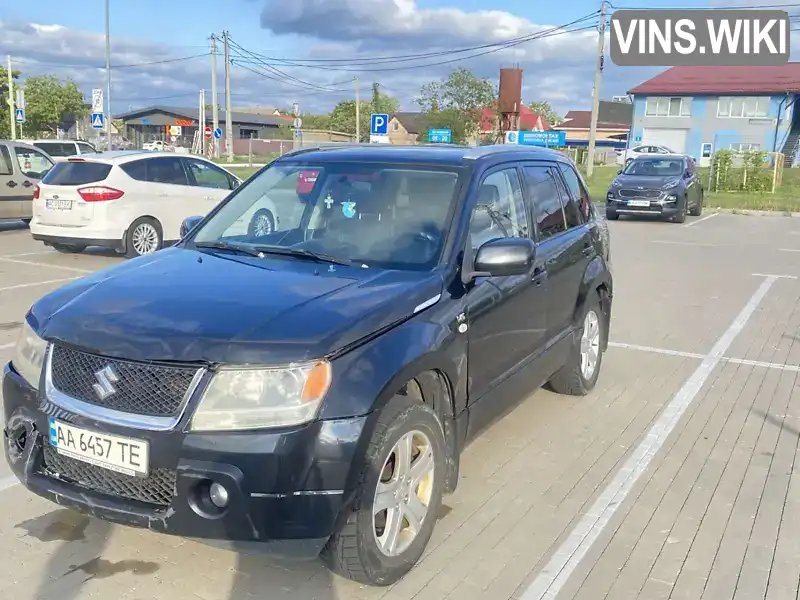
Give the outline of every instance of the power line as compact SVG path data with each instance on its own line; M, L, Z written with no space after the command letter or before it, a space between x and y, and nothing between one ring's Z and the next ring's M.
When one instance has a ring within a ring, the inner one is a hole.
M124 64L117 65L113 64L110 66L115 69L120 68L134 68L180 62L200 58L206 58L208 53L199 54L175 58L136 63ZM98 69L106 69L105 65L101 65L71 64L65 63L43 62L15 59L15 64L19 64L35 66L49 66L71 68Z

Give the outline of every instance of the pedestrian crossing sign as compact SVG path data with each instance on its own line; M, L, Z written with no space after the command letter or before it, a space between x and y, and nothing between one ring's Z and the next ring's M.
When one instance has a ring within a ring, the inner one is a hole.
M93 113L91 119L92 127L95 129L104 129L105 126L104 115L103 113Z

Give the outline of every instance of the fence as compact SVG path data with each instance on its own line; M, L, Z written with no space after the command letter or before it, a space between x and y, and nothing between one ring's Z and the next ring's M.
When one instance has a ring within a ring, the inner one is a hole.
M758 150L737 152L730 150L719 150L714 154L709 172L708 190L713 191L774 193L782 185L784 165L784 154L777 152L769 152Z

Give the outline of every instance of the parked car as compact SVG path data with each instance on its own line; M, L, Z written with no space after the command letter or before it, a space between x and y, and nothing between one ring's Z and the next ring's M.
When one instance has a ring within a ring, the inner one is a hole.
M57 164L44 178L34 191L33 218L30 227L34 239L63 252L80 252L89 246L105 246L132 257L151 253L178 239L181 222L188 216L209 212L242 182L235 175L207 160L198 157L136 151L119 151L71 158L66 162Z
M620 153L617 160L619 164L627 165L630 162L641 156L645 156L669 154L675 154L677 153L665 146L661 145L641 145L626 150Z
M97 154L98 150L94 146L88 142L71 140L35 140L30 143L41 150L45 152L57 162L62 162L71 156L90 155Z
M165 152L174 150L173 146L167 143L162 140L153 140L143 144L143 150L149 151L160 152Z
M89 275L43 297L27 313L17 351L4 372L5 448L10 467L25 487L39 495L104 520L246 549L252 546L293 557L321 555L334 571L371 585L391 585L421 558L436 523L443 495L457 488L460 452L480 431L547 381L556 392L583 396L595 388L608 340L613 288L604 220L598 220L582 179L567 156L544 148L504 145L477 148L375 145L364 147L305 149L281 157L242 185L205 217L186 219L183 239L174 247ZM235 233L243 215L278 186L296 190L298 174L312 170L318 174L299 219L267 234Z
M50 156L31 145L15 141L0 140L0 220L21 220L26 223L30 223L32 216L32 205L35 188L42 178L54 166L54 161Z
M680 223L685 222L687 213L693 216L701 216L704 200L704 191L701 179L698 175L695 160L688 156L673 155L640 157L629 163L612 182L607 192L606 205L606 215L609 220L617 220L620 215L644 215L655 216Z

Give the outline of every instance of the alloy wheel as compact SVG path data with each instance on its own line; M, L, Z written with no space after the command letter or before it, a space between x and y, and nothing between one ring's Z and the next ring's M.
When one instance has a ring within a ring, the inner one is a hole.
M271 220L267 214L261 214L256 217L254 224L254 231L256 236L260 237L270 235L273 231L273 226Z
M373 505L373 531L379 550L386 556L398 556L404 553L418 536L427 517L434 487L435 464L431 440L423 433L417 430L406 433L398 440L384 463L376 489Z
M132 239L132 244L135 251L140 255L150 254L158 249L159 239L159 235L154 225L150 223L140 223L133 232Z
M600 335L600 330L599 319L595 311L591 310L585 316L582 336L580 342L581 368L581 372L585 380L590 380L594 375L599 359Z

